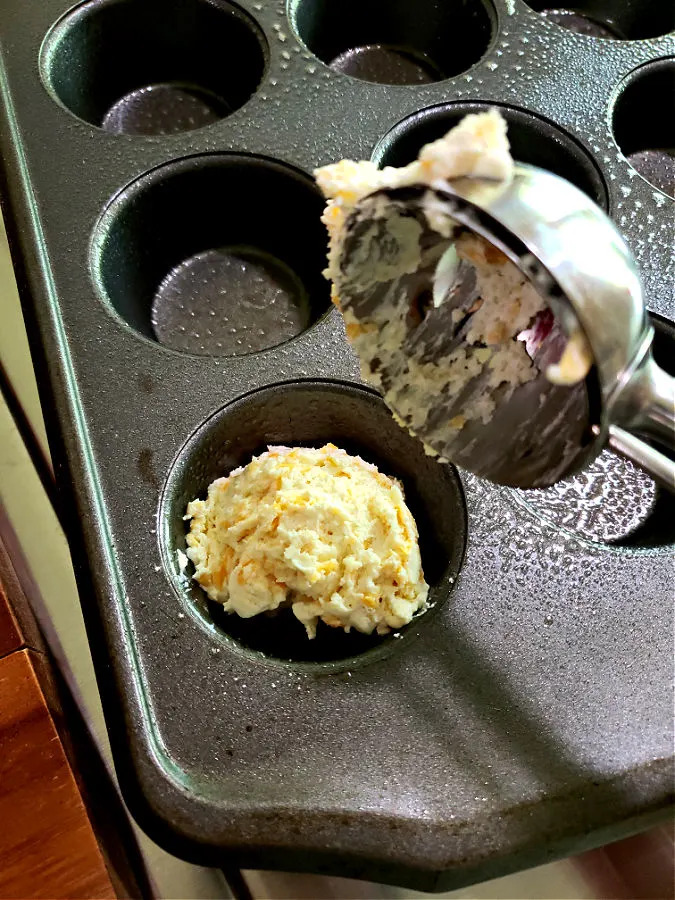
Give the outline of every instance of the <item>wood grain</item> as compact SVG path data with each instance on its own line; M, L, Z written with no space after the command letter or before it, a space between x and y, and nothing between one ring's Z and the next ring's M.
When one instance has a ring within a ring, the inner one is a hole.
M2 522L0 518L0 658L25 646L40 650L44 646L33 615L23 591L20 587L18 577L3 539ZM0 507L0 517L3 512Z
M36 663L39 658L32 650L23 649L0 659L0 896L3 900L37 898L87 898L91 900L114 898L115 893L36 673Z
M7 597L3 589L2 583L0 580L0 658L14 651L22 648L25 643L24 637L20 628L17 620L11 608Z

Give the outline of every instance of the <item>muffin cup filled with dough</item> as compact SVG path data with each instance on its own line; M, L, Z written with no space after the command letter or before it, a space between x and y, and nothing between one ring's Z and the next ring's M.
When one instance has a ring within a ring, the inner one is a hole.
M188 505L185 517L190 524L187 536L187 554L195 568L194 577L211 600L221 604L227 612L247 618L289 607L312 639L316 636L317 622L349 632L352 628L364 634L385 634L402 627L428 608L428 588L422 568L416 523L407 506L400 484L357 456L353 456L329 443L318 449L273 446L244 466L210 484L206 500L194 499Z
M371 388L343 380L306 378L273 383L253 390L218 409L201 422L179 450L167 474L158 509L158 533L165 571L178 604L178 613L210 635L214 651L242 653L253 663L277 663L308 672L343 672L406 652L422 638L433 642L438 634L432 623L444 614L463 562L467 536L467 511L461 479L452 465L439 465L412 436L395 422L381 397ZM249 510L256 514L247 527L233 520L246 512L248 491L261 491L264 479L271 494ZM237 515L219 487L225 483L239 504ZM233 532L224 536L215 521L232 524ZM230 579L240 562L241 584ZM316 637L309 640L307 626L316 628ZM279 585L266 577L273 568ZM403 524L392 515L392 502ZM247 617L235 612L235 602Z

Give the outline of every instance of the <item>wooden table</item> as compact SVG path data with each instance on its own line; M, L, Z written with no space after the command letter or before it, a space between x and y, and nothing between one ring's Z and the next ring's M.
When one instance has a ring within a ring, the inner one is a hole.
M110 898L141 895L135 879L106 864L107 848L97 838L81 785L81 774L73 762L72 739L66 724L56 678L20 582L0 533L0 898Z

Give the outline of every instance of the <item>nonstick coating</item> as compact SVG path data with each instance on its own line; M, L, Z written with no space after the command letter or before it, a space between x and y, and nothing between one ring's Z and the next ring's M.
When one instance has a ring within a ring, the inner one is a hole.
M321 203L309 181L313 168L347 156L400 162L468 110L498 105L509 122L517 155L531 155L583 185L612 215L639 260L649 308L663 317L660 355L672 360L674 205L667 191L673 144L666 123L675 44L665 4L596 0L574 5L574 19L544 14L519 0L349 0L241 0L238 6L222 0L93 0L65 18L70 0L4 0L0 5L0 145L3 205L30 330L56 468L72 522L70 538L120 782L133 813L154 838L178 856L206 863L333 872L437 891L495 876L621 837L667 815L672 796L672 503L621 467L601 465L567 484L561 495L499 489L428 460L386 417L378 399L360 386L357 364L320 274L325 236L313 218ZM429 570L442 586L437 608L398 639L317 660L228 631L176 569L180 509L188 494L202 494L213 475L271 440L321 441L331 432L418 490ZM199 254L244 246L254 259L275 259L307 292L307 314L294 337L259 352L230 354L160 343L152 322L152 298L165 277L186 262L186 319L198 298ZM165 207L144 205L136 186L175 190ZM198 172L204 202L164 174ZM242 180L209 177L237 157ZM237 214L251 184L259 220ZM168 94L176 115L158 115L154 99ZM269 175L269 190L255 192L253 170ZM626 40L594 37L599 28Z

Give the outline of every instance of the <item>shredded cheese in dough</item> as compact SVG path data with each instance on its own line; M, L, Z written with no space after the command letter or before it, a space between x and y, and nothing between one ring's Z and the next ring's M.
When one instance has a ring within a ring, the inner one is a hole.
M384 634L408 624L416 613L426 611L428 590L423 573L415 521L407 507L399 484L359 458L328 444L320 449L271 447L245 467L211 483L206 499L189 502L185 517L190 523L187 554L195 567L194 577L211 599L223 604L226 610L247 618L288 605L313 639L319 619L332 627Z

